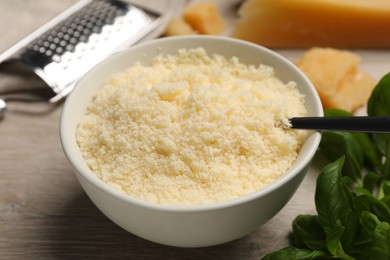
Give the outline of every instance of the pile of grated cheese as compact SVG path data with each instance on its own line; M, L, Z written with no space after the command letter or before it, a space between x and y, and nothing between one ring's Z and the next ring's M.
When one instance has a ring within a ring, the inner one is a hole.
M113 187L139 199L163 205L192 205L205 204L229 200L243 196L258 190L276 179L290 168L294 162L306 136L306 131L290 130L275 126L280 121L285 121L291 116L305 116L304 98L294 82L283 83L274 76L273 68L265 65L254 66L242 64L237 57L227 59L218 54L208 55L203 48L180 49L175 55L160 55L147 65L136 64L121 73L114 75L99 91L93 99L79 125L76 133L78 144L89 167L99 178Z

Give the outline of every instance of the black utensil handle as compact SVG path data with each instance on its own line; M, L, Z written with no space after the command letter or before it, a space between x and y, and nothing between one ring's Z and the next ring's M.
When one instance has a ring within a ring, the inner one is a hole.
M345 117L339 116L341 117L296 117L290 119L291 128L298 129L326 130L341 131L355 132L390 133L390 116L357 116Z

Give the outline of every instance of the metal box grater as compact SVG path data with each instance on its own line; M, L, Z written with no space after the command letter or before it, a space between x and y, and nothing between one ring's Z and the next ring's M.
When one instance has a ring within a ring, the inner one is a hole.
M161 14L138 7L128 2L117 0L81 0L53 19L0 55L0 63L5 62L17 63L31 70L41 78L55 92L49 102L54 103L63 98L71 92L77 80L95 65L111 54L128 47L137 42L159 26L164 20Z

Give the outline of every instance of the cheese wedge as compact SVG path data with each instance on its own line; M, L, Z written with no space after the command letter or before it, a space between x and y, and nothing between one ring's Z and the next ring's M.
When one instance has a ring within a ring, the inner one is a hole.
M375 86L375 82L373 78L363 71L359 70L358 66L360 62L360 57L352 52L328 48L310 48L300 59L296 61L296 65L307 75L315 87L321 99L324 108L337 108L352 112L361 106L366 103L372 91Z
M318 46L323 47L352 48L390 48L390 1L386 0L248 0L241 7L239 11L240 18L233 29L231 36L260 44L272 48L297 48Z
M222 17L219 13L215 5L215 3L211 2L196 2L187 6L183 13L183 17L186 22L191 25L192 28L197 31L201 34L215 35L223 33L226 27L226 24Z
M187 23L181 18L172 18L167 25L164 35L166 36L185 35L197 34L197 31L196 31Z

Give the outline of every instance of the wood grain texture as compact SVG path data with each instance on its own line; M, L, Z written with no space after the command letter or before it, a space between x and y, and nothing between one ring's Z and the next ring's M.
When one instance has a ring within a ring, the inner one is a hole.
M325 163L317 158L300 188L285 208L267 224L243 238L223 245L205 248L175 248L156 244L137 237L121 229L104 216L93 204L85 194L75 177L62 151L59 136L59 120L62 104L52 107L42 104L26 105L12 104L4 120L0 121L0 259L187 259L191 260L204 259L258 259L267 253L288 245L292 219L299 214L315 214L313 196L318 169ZM0 0L0 8L2 14L0 18L0 51L4 50L26 34L77 0L54 1L50 0ZM390 53L386 50L380 51L360 51L364 68L378 78L390 69ZM19 87L24 89L27 85L39 87L43 85L32 79L15 77L0 72L0 96L6 92ZM301 51L278 50L284 55L292 59L301 55Z

